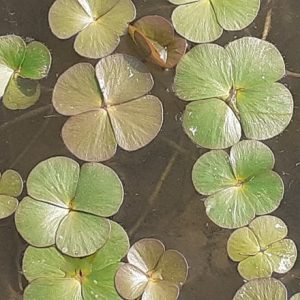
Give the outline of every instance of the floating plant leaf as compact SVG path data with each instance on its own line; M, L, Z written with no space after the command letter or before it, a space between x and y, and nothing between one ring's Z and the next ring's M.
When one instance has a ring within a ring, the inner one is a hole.
M192 177L195 188L199 193L207 196L205 202L206 212L210 219L220 227L229 228L237 228L247 225L257 215L262 215L270 213L278 207L283 197L284 187L282 180L279 175L272 170L274 163L274 157L272 152L267 146L260 142L256 141L245 140L238 143L232 147L229 155L223 150L213 150L203 155L198 159L193 168Z
M153 86L153 80L151 75L143 64L133 57L127 55L115 54L102 59L96 66L96 70L90 64L84 63L77 64L65 72L58 80L53 93L53 104L58 112L71 117L65 124L62 130L62 137L69 150L80 159L88 161L102 161L107 160L114 156L118 145L128 151L133 151L145 146L153 140L161 128L163 119L163 111L161 102L157 97L150 95L143 96L150 91Z
M187 105L183 118L183 128L192 141L203 147L211 149L225 149L240 141L242 129L247 138L261 140L272 138L282 132L289 125L293 111L293 99L291 93L283 84L273 82L283 77L285 70L283 58L275 46L265 41L250 37L245 37L230 43L225 49L217 45L209 44L196 46L182 58L177 67L175 79L175 88L177 96L186 101L194 101Z
M23 187L23 182L21 177L16 171L12 170L8 170L1 174L0 172L0 219L6 218L7 217L14 213L18 205L18 200L15 198L17 197L22 193Z
M135 7L131 0L103 0L99 1L91 0L56 0L52 6L49 13L49 21L52 32L60 39L68 39L77 34L74 45L75 51L82 56L92 58L99 58L104 57L112 53L116 48L120 41L120 36L124 35L129 23L135 19L136 12Z
M129 300L134 300L142 296L142 299L161 299L176 300L178 297L180 289L186 280L188 272L188 266L186 261L182 254L174 250L169 250L165 251L165 247L160 241L153 239L144 239L135 243L130 249L127 255L128 262L120 267L116 275L115 282L117 290L122 297Z
M0 97L3 97L3 104L9 109L15 110L18 109L25 109L33 105L40 98L40 83L37 81L47 76L51 65L51 55L46 46L39 42L33 41L26 45L22 38L14 35L0 36Z
M252 23L257 15L260 7L260 0L209 0L169 0L169 2L180 6L174 9L172 16L172 20L176 31L190 41L197 43L204 43L211 42L219 38L222 34L224 29L230 31L234 31L244 29Z
M120 261L127 253L129 246L129 241L126 233L122 227L115 222L109 221L111 228L109 239L101 249L91 256L85 257L80 259L70 257L60 253L55 247L43 248L36 248L29 246L25 252L23 260L23 273L29 283L24 293L24 300L43 299L55 300L60 299L72 299L81 300L98 299L120 300L114 285L114 280L116 272L121 264Z
M273 272L276 272L282 274L288 272L294 266L297 256L297 249L295 243L289 239L284 239L287 235L287 227L281 219L271 216L262 216L253 220L249 225L249 227L240 228L233 232L228 240L227 249L229 257L234 261L239 262L238 269L239 273L244 279L249 280L257 278L271 277Z
M287 300L287 291L285 287L279 280L272 278L261 278L259 279L255 279L250 281L246 283L238 290L233 299L234 300L271 300Z
M186 40L175 35L174 29L171 23L163 17L154 15L155 16L146 16L141 18L132 25L129 26L129 32L133 40L139 49L142 50L144 56L154 63L164 68L171 68L177 65L177 64L186 51L187 45Z
M25 240L30 244L36 247L46 247L55 245L65 254L75 257L80 257L92 254L105 244L110 232L110 223L106 218L116 213L123 202L123 187L116 173L110 168L98 163L88 163L80 167L74 160L64 157L54 157L39 163L31 172L27 181L27 190L30 197L25 197L21 202L15 216L17 229Z
M300 293L298 293L294 295L289 299L292 300L300 300Z

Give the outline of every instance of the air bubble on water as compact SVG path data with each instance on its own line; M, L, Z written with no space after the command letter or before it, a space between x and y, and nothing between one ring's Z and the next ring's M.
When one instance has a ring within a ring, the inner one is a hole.
M93 280L94 285L95 284L98 284L98 281L97 280Z
M66 253L68 250L66 247L63 247L62 250L62 252Z

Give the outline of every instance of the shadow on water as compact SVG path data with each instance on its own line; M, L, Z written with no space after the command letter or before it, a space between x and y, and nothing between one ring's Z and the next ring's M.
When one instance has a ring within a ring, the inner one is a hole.
M206 216L201 197L194 191L191 180L191 168L195 161L204 151L192 144L182 131L180 118L185 104L176 98L172 92L173 69L166 71L149 64L149 68L155 79L155 86L152 92L162 100L165 111L165 120L161 133L150 145L134 153L130 153L119 150L116 156L106 163L118 172L125 186L126 194L125 201L120 211L114 218L124 226L128 232L132 243L143 237L153 237L161 239L167 247L177 249L185 254L190 264L190 273L189 278L181 294L180 299L189 300L203 299L220 300L231 300L237 288L243 283L236 270L236 265L226 257L226 242L230 232L216 227ZM0 169L15 168L26 178L29 172L38 162L52 156L61 155L72 156L63 145L60 135L60 131L65 119L54 112L50 104L52 90L58 76L73 64L86 60L78 56L73 49L73 40L62 41L53 36L48 26L47 15L53 0L0 0L0 35L12 33L44 42L51 50L53 57L53 65L48 78L42 81L42 96L39 102L31 109L19 112L8 111L1 104L0 109ZM289 236L300 246L300 202L298 198L300 194L300 138L300 113L299 109L300 93L300 80L293 78L285 78L283 82L288 85L294 95L295 111L292 123L283 134L266 142L274 151L276 158L276 169L282 176L287 190L282 204L275 214L285 220L289 227ZM274 0L272 27L268 39L278 47L284 56L289 71L300 72L300 4L298 0ZM0 221L0 300L21 299L21 279L19 264L25 244L18 235L14 226L13 217ZM169 18L174 7L165 0L135 0L139 17L143 15L159 14ZM264 0L257 21L244 31L225 34L216 42L223 45L235 38L247 35L261 37L268 8ZM291 294L300 291L300 264L298 260L293 270L281 277ZM128 36L124 36L117 50L119 52L137 55Z

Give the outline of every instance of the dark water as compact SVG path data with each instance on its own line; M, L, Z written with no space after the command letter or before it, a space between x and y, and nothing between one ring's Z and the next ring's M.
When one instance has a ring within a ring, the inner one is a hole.
M117 155L106 163L118 172L123 182L126 192L125 201L120 211L114 218L124 226L128 232L132 243L143 237L154 237L162 240L168 248L179 249L189 261L190 271L188 280L181 293L180 299L189 300L205 299L216 300L230 300L243 281L238 275L235 264L228 259L226 253L226 241L231 231L218 228L206 216L201 197L194 191L191 180L191 169L195 161L205 150L195 147L185 135L181 127L180 117L185 105L172 94L173 71L164 71L159 68L149 64L149 68L155 79L155 86L152 92L162 100L165 111L165 120L161 133L150 145L134 153L129 153L119 149ZM52 91L58 75L76 63L86 60L78 56L73 49L73 40L62 41L53 36L48 26L47 15L53 0L0 0L0 35L12 33L44 42L51 50L53 57L53 65L48 78L42 81L42 96L39 102L29 110L17 112L9 111L0 105L0 170L15 168L26 178L29 172L38 162L55 155L63 155L72 157L63 144L60 135L60 131L65 119L54 112L50 104ZM275 214L283 219L289 225L289 235L297 244L300 250L300 137L300 112L298 107L300 99L300 79L288 77L283 80L289 87L294 95L295 107L293 121L283 134L266 142L274 151L276 158L276 171L282 175L286 188L284 200ZM288 70L300 73L300 0L273 0L273 14L272 29L267 39L278 47L284 56ZM0 221L0 300L22 299L22 289L20 269L20 258L26 246L17 233L14 226L13 217ZM165 0L135 0L138 16L153 14L159 14L169 18L174 7ZM261 37L267 10L267 1L263 0L262 9L254 24L242 32L225 34L217 42L223 45L234 38L247 35ZM293 270L281 278L288 288L290 295L300 290L300 261L298 260ZM137 55L128 37L123 37L117 52Z

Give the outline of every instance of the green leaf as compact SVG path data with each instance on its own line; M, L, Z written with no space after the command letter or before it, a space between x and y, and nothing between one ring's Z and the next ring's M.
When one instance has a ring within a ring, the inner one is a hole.
M266 248L272 244L279 241L283 239L287 236L288 231L286 226L284 222L280 219L276 217L272 216L261 216L252 221L249 225L249 227L254 233L257 238L259 243L262 248Z
M115 264L111 264L102 269L93 272L87 277L87 281L83 284L82 289L82 295L85 300L93 299L97 298L102 299L117 300L121 300L119 295L115 288L114 283L115 276L117 271L121 264L116 262Z
M116 213L119 209L123 201L124 192L122 184L117 174L110 168L98 163L89 163L82 165L77 189L73 206L75 210L91 213L104 217L109 217Z
M47 76L51 65L51 54L46 46L39 42L33 41L27 45L25 53L24 58L21 65L20 76L26 78L38 80L43 78Z
M96 67L96 73L103 96L106 105L111 106L142 97L152 89L154 82L152 76L145 65L132 56L120 54L114 54L116 55L109 56L99 61Z
M68 208L71 201L74 199L79 178L79 174L80 168L78 163L73 160L66 157L53 157L38 164L30 173L27 180L27 188L29 196L35 199L45 202L63 207Z
M238 290L233 299L234 300L258 300L256 299L263 300L287 300L287 291L284 285L280 281L273 278L265 278L263 279L258 279L252 280L246 283Z
M110 10L117 4L119 0L104 0L100 1L96 0L78 0L78 1L82 7L83 7L87 14L93 18L97 18L105 14Z
M283 85L279 83L274 84L262 87L258 87L248 90L238 92L237 99L237 105L241 118L242 127L247 138L252 139L257 139L262 140L271 138L279 134L287 127L291 120L293 113L293 98L289 90Z
M88 15L80 4L78 0L56 0L53 4L49 12L49 21L50 27L54 35L61 39L67 39L73 36L82 30L92 22L93 18Z
M290 299L291 300L300 300L300 293L296 293L298 294L294 294Z
M13 170L7 170L1 175L0 173L0 193L1 195L5 195L13 197L18 197L22 193L23 187L23 181L19 173Z
M157 300L164 299L173 300L177 300L179 295L179 287L173 283L166 281L159 281L157 282L150 282L147 286L143 295L143 300Z
M5 66L13 70L13 71L17 71L20 67L24 57L26 45L24 41L21 37L14 35L6 35L0 37L0 64L1 66Z
M146 273L153 270L156 266L158 264L159 260L165 251L165 247L159 240L153 239L142 239L134 244L130 249L127 255L128 262L133 265L137 267L141 270Z
M272 266L266 255L260 252L254 256L250 256L244 260L240 262L238 266L238 270L241 276L248 281L252 279L261 278L271 277L273 270Z
M280 203L283 198L284 190L284 185L282 180L280 176L276 173L272 171L267 171L255 176L248 181L244 183L242 188L244 193L248 199L252 204L256 212L256 214L261 215L271 213L279 207Z
M100 16L95 20L94 20L77 35L74 45L75 51L80 55L85 57L94 58L94 59L104 57L112 53L118 45L120 41L120 36L124 34L129 23L134 19L136 14L134 4L129 0L119 0L115 6L105 14Z
M285 67L283 59L280 53L276 47L270 43L253 37L243 37L245 38L238 39L230 43L226 48L227 51L231 57L233 69L233 77L234 87L237 89L244 89L255 88L262 85L270 84L282 78L285 73Z
M74 271L74 266L75 259L69 257L64 255L57 251L56 247L42 248L37 248L29 246L26 250L24 254L22 267L23 273L26 278L29 282L39 278L65 278L67 274L72 274Z
M96 76L94 67L90 64L86 63L80 63L71 67L60 76L56 84L54 89L52 101L55 108L58 112L64 115L70 116L94 110L98 110L101 106L102 100L101 92L99 86Z
M205 45L200 45L195 47L184 56L179 63L176 69L175 84L175 90L178 97L185 101L199 100L217 97L225 99L229 96L232 85L232 74L230 57L225 49L220 46L213 44L209 44Z
M55 244L55 238L56 232L60 224L64 217L68 214L68 210L63 208L35 200L29 197L25 197L20 203L16 212L15 216L15 220L16 226L18 231L25 240L30 244L37 247L45 247L50 246Z
M158 264L155 268L156 272L160 273L164 281L170 282L173 283L178 286L182 286L185 282L188 274L188 266L187 262L185 258L182 254L175 250L168 250L163 253L163 254L159 260Z
M51 278L52 279L46 278L39 278L31 283L24 291L24 300L44 299L51 300L63 299L78 300L83 300L81 293L80 283L77 280L68 278L63 279Z
M101 270L105 267L109 266L109 265L121 260L127 253L129 249L129 239L125 230L117 223L110 220L111 229L108 241L106 242L104 246L97 251L93 258L93 262L94 266L93 270Z
M100 109L97 111L91 111L71 117L65 124L62 130L62 137L68 149L77 157L86 161L104 161L112 158L115 154L117 149L117 145L114 133L112 129L108 113L105 109Z
M247 258L247 257L256 255L260 250L260 247L257 239L255 235L252 230L251 231L248 227L244 227L236 230L232 233L228 240L227 245L227 251L230 258L234 261L239 262Z
M297 249L295 244L292 240L288 239L284 239L273 244L265 251L265 255L267 256L273 267L274 271L281 274L289 272L293 267L296 261L297 257Z
M198 192L204 195L210 195L221 190L225 188L234 186L237 182L237 181L233 173L228 154L222 150L218 150L216 151L211 151L201 156L196 162L193 168L192 175L192 180L195 187Z
M256 141L245 140L236 144L231 148L230 153L230 160L235 176L240 180L244 180L264 171L270 170L274 167L275 161L274 155L270 148L264 144L260 142Z
M17 208L18 204L18 200L15 198L10 196L4 195L0 195L0 220L9 216L13 214Z
M260 142L254 141L241 141L232 147L229 158L225 151L219 151L215 150L208 153L199 158L194 167L192 178L196 190L201 194L210 196L205 201L207 214L217 225L227 228L235 228L247 225L253 219L256 214L260 215L269 213L275 210L279 205L283 197L284 187L283 182L279 175L271 170L274 165L274 158L273 154L269 148Z
M214 98L207 100L203 100L191 103L187 106L183 116L183 127L186 133L191 139L195 143L203 147L213 149L222 149L227 148L238 142L241 137L241 127L238 120L232 110L221 100Z
M107 219L92 215L91 214L81 213L75 211L71 211L60 223L56 233L56 244L59 250L63 253L73 257L81 257L93 254L99 249L104 246L108 239L110 232L110 224Z
M250 25L254 20L258 13L260 6L260 0L250 0L252 1L244 0L224 0L220 1L216 0L211 0L212 5L217 17L218 23L226 30L233 31L242 29Z
M163 108L160 101L156 96L148 95L141 98L119 105L108 107L108 113L110 117L111 124L114 131L116 140L119 146L125 150L130 151L135 151L149 144L158 134L162 126L163 120Z
M3 99L3 103L6 108L13 110L21 109L25 109L30 107L36 103L40 99L41 90L39 82L28 79L23 78L18 76L19 77L11 77L4 94Z
M116 274L115 281L116 288L118 292L123 298L127 299L131 299L133 300L139 298L143 293L148 283L148 276L142 271L138 268L133 265L129 264L123 264L118 270Z
M172 17L172 21L176 31L181 35L187 39L195 43L204 43L211 42L217 39L222 35L223 31L222 27L218 23L213 7L210 1L205 0L203 1L195 1L191 3L192 1L183 0L175 1L173 0L169 2L176 4L188 4L177 7L173 12Z
M255 210L252 204L246 195L240 187L236 186L235 187L227 188L220 191L210 196L205 200L206 212L209 218L216 224L221 227L231 229L241 227L247 225L255 216Z
M0 63L0 98L4 95L6 88L14 72L13 70L5 65L1 65Z

